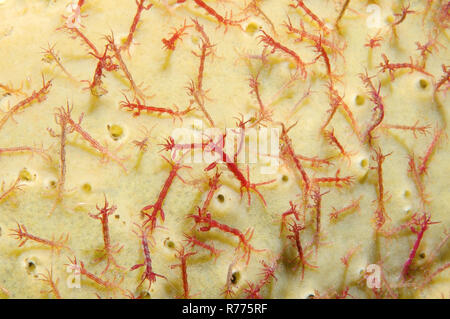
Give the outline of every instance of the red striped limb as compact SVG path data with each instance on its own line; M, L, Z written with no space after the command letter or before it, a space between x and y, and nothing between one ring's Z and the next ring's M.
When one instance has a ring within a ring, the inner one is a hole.
M150 10L150 8L154 5L151 3L145 5L146 0L134 0L136 1L137 9L132 23L129 30L129 33L126 40L122 46L121 45L120 50L128 50L130 46L133 41L134 35L136 31L137 26L140 20L141 15L144 10Z
M391 25L395 37L398 37L396 27L403 22L406 18L408 14L411 14L416 12L412 10L409 10L410 5L409 2L407 6L403 5L402 4L401 13L397 13L393 15L397 17L397 18Z
M74 259L68 258L70 264L65 264L73 270L75 274L78 274L87 278L91 281L100 286L106 289L115 291L118 290L125 294L129 292L119 286L123 280L123 277L120 281L112 280L106 280L100 277L89 271L85 267L84 262L80 260L78 264L76 257L72 258Z
M282 131L280 137L282 142L281 149L281 155L287 160L294 164L301 176L302 180L302 190L303 202L305 208L308 200L309 193L311 189L311 181L309 177L295 153L293 148L292 141L288 135L289 130L298 123L293 124L293 125L286 129L283 123L282 125Z
M222 162L226 165L228 169L235 177L240 183L240 188L241 198L242 198L244 190L247 192L248 198L248 205L250 205L251 201L250 191L254 191L258 195L265 206L266 206L266 202L262 194L258 191L257 187L264 185L269 184L275 181L275 179L269 181L258 183L250 183L249 167L247 166L247 175L246 177L239 168L236 162L237 153L231 158L224 150L224 146L225 136L222 136L221 140L213 146L213 151L218 153L221 157ZM209 170L215 167L218 163L214 162L205 169ZM245 122L240 124L245 125Z
M302 226L301 226L295 222L293 222L293 223L289 225L289 231L293 234L286 237L289 239L293 242L297 250L298 255L297 258L298 258L302 268L302 274L301 279L303 280L304 279L304 275L305 267L314 268L318 268L318 267L311 264L306 261L306 259L300 236L300 232L306 228Z
M152 230L156 227L156 219L159 213L162 221L165 221L165 216L163 206L165 199L168 193L169 189L176 177L180 178L183 182L183 179L178 175L178 171L183 168L191 168L188 166L184 166L179 163L171 163L166 157L162 156L165 161L169 163L172 167L168 177L163 185L157 200L154 204L148 205L142 208L141 211L148 218L145 224L149 223ZM151 214L148 213L149 210L153 210Z
M165 50L174 51L175 49L175 45L178 40L182 41L182 37L188 33L184 32L189 28L193 27L195 25L187 25L185 20L184 23L179 29L174 29L174 30L170 37L162 39L162 44L163 42Z
M429 225L435 224L438 222L432 222L430 217L427 213L423 213L423 215L415 219L414 227L411 227L411 231L417 235L416 240L410 252L409 256L407 260L404 264L402 269L401 276L403 280L406 280L409 274L410 268L413 262L417 252L426 230L427 230Z
M214 121L205 106L205 102L207 99L206 95L208 91L203 88L204 73L206 57L215 55L213 50L214 46L211 42L202 25L200 25L198 21L193 19L196 31L200 33L201 39L200 49L200 53L192 52L195 56L199 57L200 60L197 78L197 81L191 80L187 88L188 89L188 93L194 100L204 115L208 122L211 127L215 127Z
M326 139L330 144L335 146L338 148L341 155L348 160L349 164L350 164L351 161L350 158L355 153L347 152L337 138L334 133L334 127L333 129L329 131L327 130L323 131L323 133Z
M258 283L254 284L250 282L246 282L248 287L243 290L247 294L246 299L262 299L261 293L261 289L272 281L276 281L277 279L275 275L275 272L279 264L279 256L277 256L272 262L271 264L267 264L264 260L260 262L263 267L261 273L262 277Z
M156 114L160 115L162 114L166 114L172 117L174 122L178 118L182 122L182 117L187 114L194 109L190 106L183 110L181 112L175 104L173 109L165 107L162 107L147 105L143 103L136 97L135 102L130 102L125 95L125 101L120 102L120 107L132 112L134 117L138 117L142 112L146 112L152 114Z
M247 18L248 17L241 18L243 19L235 20L233 18L233 14L232 12L226 13L223 15L220 14L214 9L205 2L202 0L193 0L197 5L198 6L205 10L208 14L215 18L219 24L220 25L224 25L225 27L225 33L227 30L228 26L237 26L241 28L240 23L244 22ZM186 2L186 0L178 0L177 2L178 4Z
M281 219L281 223L280 234L281 234L286 224L287 224L286 221L287 218L292 215L295 219L297 221L301 220L300 219L300 214L297 208L297 204L296 206L291 200L289 203L290 204L290 208L282 214Z
M359 209L360 207L360 200L361 200L363 196L361 196L357 199L352 201L351 204L348 205L340 209L337 209L333 207L333 213L332 211L329 215L330 221L337 221L341 216L349 213Z
M20 184L20 177L17 177L16 179L9 188L5 190L5 185L4 181L2 182L1 189L2 193L0 195L0 203L7 198L14 192L17 191L22 190L23 184Z
M386 218L390 219L386 212L385 207L385 196L387 195L384 191L383 173L383 169L382 167L383 163L387 157L393 153L386 154L382 154L381 149L376 147L375 151L375 155L372 159L377 163L377 167L371 167L371 169L376 169L378 178L377 181L377 208L375 212L375 218L376 231L380 231L386 220Z
M442 128L440 129L436 129L433 139L426 151L424 156L420 158L421 162L417 168L418 174L422 175L426 174L431 157L434 153L436 150L441 139L444 134L444 129Z
M443 64L442 67L442 69L444 73L440 80L436 83L435 88L435 93L439 92L445 84L444 91L446 91L449 89L450 85L449 86L450 80L450 66L447 66Z
M421 176L419 173L416 163L414 155L410 155L412 156L409 156L408 167L408 172L410 175L416 187L422 206L425 206L429 201L428 196L425 192L425 187L422 180Z
M293 0L298 3L294 4L290 4L290 7L297 8L301 8L312 20L316 22L320 30L324 32L324 34L329 34L330 32L329 28L327 27L323 21L306 6L303 0Z
M389 59L388 58L385 54L381 54L384 61L384 63L380 63L379 68L382 73L387 72L385 71L389 72L390 77L393 82L395 79L395 71L401 69L409 69L412 71L410 72L415 71L434 78L434 76L428 72L425 71L424 67L420 65L413 62L412 57L410 57L410 62L408 63L390 63Z
M183 234L185 238L184 242L185 241L189 247L193 248L197 246L209 251L211 255L214 259L216 261L217 259L223 251L215 248L214 245L205 243L206 242L201 241L194 236L186 235L188 234Z
M299 25L300 23L300 29L293 26L291 21L288 16L288 22L284 22L283 25L288 29L288 33L294 34L300 37L296 39L297 42L301 42L307 40L311 42L316 45L320 42L323 47L325 47L329 49L343 57L343 52L347 45L344 41L340 47L335 43L319 35L307 32L304 26L303 21L300 20Z
M347 176L341 177L339 176L340 170L338 169L334 177L326 177L314 178L313 181L314 184L322 184L320 183L329 184L333 184L337 187L340 188L344 186L351 186L354 181L354 177L352 176Z
M133 93L135 99L138 98L144 100L150 96L145 95L141 89L139 85L136 84L131 73L126 65L121 53L121 48L123 47L119 47L115 44L114 35L112 34L109 36L105 36L105 38L108 43L109 47L113 53L113 55L118 62L118 66L124 74L130 85L130 88Z
M118 265L114 257L114 255L119 253L123 247L118 244L112 245L111 242L109 226L109 217L117 210L117 206L113 205L110 207L105 195L105 204L102 208L97 205L96 208L98 210L98 214L89 214L90 217L100 220L102 227L102 231L104 244L104 248L99 250L103 255L95 261L106 259L107 263L106 267L101 274L104 274L109 268L112 265L119 269L124 269L124 267Z
M87 142L89 143L91 147L98 151L105 160L112 160L117 164L126 172L128 171L123 163L126 158L121 158L112 152L105 146L101 144L95 139L85 130L80 126L84 116L84 113L81 114L78 121L74 121L71 116L72 109L67 102L66 108L62 107L57 109L56 117L61 121L65 121L67 126L68 134L69 134L75 131Z
M144 267L145 269L141 277L141 281L138 286L138 287L142 285L146 279L149 283L148 291L150 289L152 284L156 281L157 277L163 278L167 280L165 276L153 272L151 255L150 257L149 243L147 238L149 234L149 229L144 227L140 227L140 231L139 235L136 231L134 231L140 238L144 256L144 263L135 265L129 270L132 271Z
M196 225L203 225L198 229L203 232L209 231L210 229L215 228L223 232L231 234L239 239L239 243L236 250L243 249L244 253L245 254L241 257L246 259L246 264L248 265L252 251L257 252L261 252L265 250L256 250L250 243L254 230L250 228L244 233L237 229L221 223L216 220L212 219L210 212L201 216L199 209L199 215L189 215L189 217L194 219Z
M33 91L31 95L19 102L9 109L6 113L0 120L0 130L9 119L13 119L13 116L18 113L26 107L34 103L39 103L45 101L48 94L52 85L52 81L45 81L43 74L42 77L42 88L37 91Z
M181 268L183 287L183 299L188 299L194 297L190 295L187 268L187 261L189 257L194 255L197 253L195 252L190 252L186 253L185 251L185 247L183 246L178 250L177 251L176 257L180 260L180 264L173 265L169 266L173 269L177 267Z
M383 100L380 94L381 86L379 82L378 89L376 89L372 82L371 77L369 77L366 70L365 74L359 74L360 78L369 92L370 100L375 106L373 110L374 111L371 122L367 131L365 135L361 137L364 141L367 138L370 145L372 145L373 139L374 139L373 132L382 122L384 118L385 110Z
M388 129L401 130L408 131L412 132L415 138L417 138L417 134L420 134L427 135L428 131L428 130L431 126L432 125L419 126L419 121L415 121L417 122L413 125L406 125L386 124L381 124L380 127L384 129Z
M53 269L49 270L47 269L45 274L42 273L38 274L38 279L50 287L50 289L46 291L41 291L49 294L52 293L55 297L57 299L61 299L61 295L58 288L59 280L59 278L55 279L53 279Z
M271 53L273 53L277 51L280 51L288 55L292 58L293 58L296 64L297 70L301 72L300 73L303 79L306 79L307 76L306 65L303 61L298 54L291 49L285 46L273 38L263 30L261 30L262 34L258 37L260 41L264 43L266 47L270 47L272 48Z
M322 125L321 129L323 132L331 121L339 107L341 106L350 122L350 124L358 139L360 139L361 135L359 127L353 114L350 108L340 95L338 91L334 87L331 78L328 84L329 93L329 97L331 109L328 111L329 115L325 123Z
M25 226L25 225L17 223L17 230L11 229L12 233L9 235L20 241L18 247L22 247L24 245L29 241L31 241L50 247L51 249L55 249L58 254L62 249L72 250L66 245L69 239L69 234L64 235L63 233L59 238L47 239L30 234Z

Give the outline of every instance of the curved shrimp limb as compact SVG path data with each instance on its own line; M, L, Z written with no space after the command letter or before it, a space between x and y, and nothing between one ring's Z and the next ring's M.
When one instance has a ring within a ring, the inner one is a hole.
M109 226L109 218L116 210L118 206L112 205L110 207L105 195L105 203L103 208L101 208L97 205L96 207L99 212L98 214L89 214L90 217L100 220L102 225L102 229L104 244L104 248L96 250L104 254L98 258L97 258L96 262L101 260L106 259L107 263L106 267L101 274L105 274L111 265L112 265L119 269L125 269L121 266L115 261L114 255L119 253L123 247L118 244L111 245L111 242Z
M131 271L135 270L142 267L146 267L141 277L141 281L138 286L139 288L145 280L149 281L149 290L152 284L156 281L157 277L163 278L167 280L165 276L153 272L151 256L150 255L149 245L147 237L148 237L148 233L149 229L148 228L140 227L141 232L139 235L144 255L144 263L134 265L130 270ZM137 234L137 232L134 233Z
M247 189L248 201L248 205L252 204L251 203L250 190L254 191L260 198L264 205L264 206L268 206L262 194L258 191L256 187L259 186L268 184L272 183L276 181L276 179L273 179L269 181L258 183L250 183L249 176L249 168L247 165L247 178L245 181L241 181L240 193L242 198L244 188Z

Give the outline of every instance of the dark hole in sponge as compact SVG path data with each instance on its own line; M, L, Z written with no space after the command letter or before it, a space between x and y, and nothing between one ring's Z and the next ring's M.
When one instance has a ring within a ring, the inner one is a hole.
M419 84L422 89L426 89L428 86L428 81L424 79L421 79L419 82Z
M234 285L237 284L241 276L240 272L233 272L231 276L230 282Z
M109 132L112 139L117 141L123 134L123 129L120 125L114 124L112 125L107 125L107 128Z
M168 248L173 249L175 246L174 242L171 240L169 239L171 238L166 238L164 241L164 243Z
M362 105L365 103L365 99L364 96L360 95L357 95L355 98L355 103L358 105Z
M36 267L35 263L32 261L28 261L27 264L28 271L31 272L35 271Z
M151 297L149 292L147 291L141 291L139 295L140 298L143 299L150 299L150 297Z
M92 186L88 183L86 183L82 185L82 190L87 193L91 192L92 188Z
M225 200L225 198L223 194L219 194L217 197L218 201L221 203L223 203Z

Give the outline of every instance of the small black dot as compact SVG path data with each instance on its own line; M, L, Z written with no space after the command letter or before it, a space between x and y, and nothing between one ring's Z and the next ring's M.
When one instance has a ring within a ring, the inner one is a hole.
M283 182L287 182L289 179L289 177L287 175L283 175L281 179L282 179Z
M426 256L426 254L424 253L420 253L419 256L420 258L424 259Z
M36 266L34 262L32 261L28 261L27 264L28 269L31 273L32 272L36 269Z
M230 282L234 285L237 284L240 278L240 273L238 272L233 272L231 276Z
M217 200L221 203L222 203L226 200L225 199L224 195L220 194L217 196Z
M314 299L315 297L315 295L313 294L311 294L307 296L307 299Z
M120 219L120 214L119 216L118 214L114 216L116 220L117 219Z

